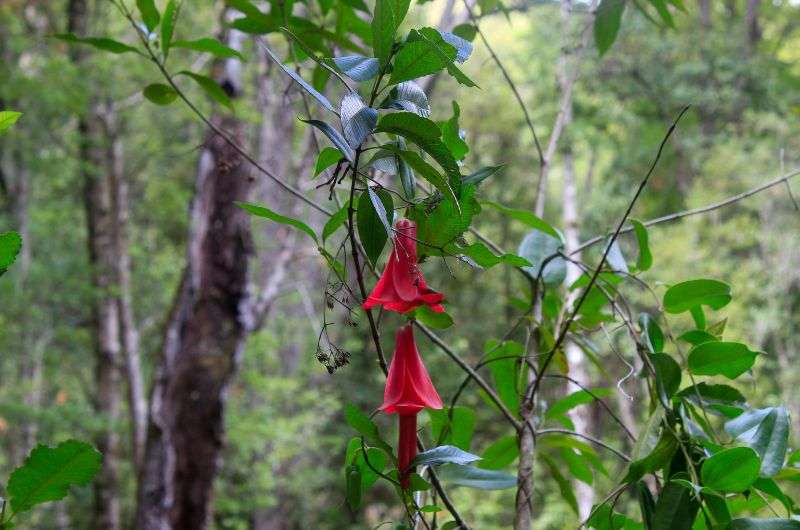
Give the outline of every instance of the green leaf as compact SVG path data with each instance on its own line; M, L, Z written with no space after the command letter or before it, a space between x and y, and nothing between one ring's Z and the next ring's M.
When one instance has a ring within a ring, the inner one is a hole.
M29 510L34 506L45 502L59 500L65 497L70 486L76 485L84 486L90 483L100 468L102 456L95 448L86 443L74 440L67 440L54 448L40 445L34 448L21 467L13 471L8 482L7 493L13 513L21 513Z
M455 204L458 205L458 201L456 196L447 179L442 175L432 166L426 162L416 152L405 150L397 150L397 153L401 158L411 169L433 185L436 189Z
M377 0L372 21L372 43L375 56L380 60L382 64L386 64L391 53L392 48L394 44L395 33L405 17L410 4L410 0Z
M654 6L659 15L666 25L672 28L676 27L674 21L668 8L665 0L648 0L650 4Z
M743 518L738 518L733 520L727 530L800 530L800 521L785 519L765 519Z
M349 93L342 99L340 111L341 121L343 134L349 145L354 149L358 148L367 138L372 132L377 122L378 114L376 110L367 106L358 94Z
M438 201L432 211L428 202L416 205L407 211L407 216L417 223L418 253L420 258L431 255L443 255L442 249L446 248L460 237L470 226L473 216L480 211L480 207L474 198L475 190L474 186L468 186L461 191L460 206L447 196L442 200Z
M669 313L677 314L704 305L716 310L720 309L728 304L731 299L731 290L729 285L720 281L705 279L699 279L679 283L669 288L664 295L663 302L665 310Z
M367 81L373 78L379 73L380 67L380 62L377 58L371 57L366 57L359 55L333 57L333 62L340 71L350 78L357 82L362 82Z
M617 239L611 242L606 257L606 262L613 273L628 273L629 271L626 261L619 246Z
M505 165L499 165L495 166L486 166L473 173L462 178L462 184L467 185L471 184L477 186L483 181L492 176L505 167Z
M516 435L501 437L484 450L481 461L476 465L483 469L501 469L507 467L519 456L518 439Z
M793 500L785 494L774 480L770 478L759 478L753 483L753 487L776 499L783 504L789 514L796 510ZM763 460L762 462L762 470L763 468Z
M240 52L223 44L214 38L202 38L195 40L179 40L175 41L170 45L174 48L182 48L202 52L206 52L221 58L230 58L235 57L241 60L245 60Z
M469 151L468 145L461 137L461 131L459 126L460 108L456 102L452 100L453 116L441 126L443 141L457 161L463 160Z
M744 344L732 342L715 341L703 343L691 349L688 356L688 370L694 375L705 375L709 376L722 375L730 379L735 379L752 368L759 352L752 351Z
M469 408L457 406L452 409L452 421L450 418L450 409L442 409L436 410L430 409L426 409L431 420L431 425L433 440L438 444L451 444L464 450L469 450L476 422L475 413Z
M448 463L463 465L472 463L482 459L481 457L467 452L457 447L450 445L444 445L429 449L423 452L418 454L412 462L411 466L436 466Z
M527 260L519 256L508 253L498 256L493 253L487 246L480 242L476 242L466 246L451 245L446 248L447 252L468 258L481 267L490 268L498 264L503 263L516 267L530 267L531 263Z
M656 381L658 389L664 401L668 402L671 397L675 394L680 387L681 379L681 369L677 362L669 355L664 353L649 354L649 357L654 366L656 373Z
M656 503L651 530L668 530L687 529L691 528L700 505L694 499L693 492L674 482L670 482L665 485Z
M518 365L524 355L524 346L518 342L509 340L498 345L495 341L488 341L485 347L485 361L493 378L498 395L503 403L516 415L519 411L521 390L518 386Z
M517 480L515 476L501 471L481 469L471 466L451 464L446 464L440 467L439 476L442 480L451 485L456 486L463 486L486 490L494 490L511 488L516 486Z
M143 21L150 32L154 31L157 28L160 21L160 14L155 4L154 0L137 0L136 3L138 9L142 16Z
M639 317L639 323L643 338L648 349L652 353L658 353L662 352L664 343L664 336L662 331L655 320L647 313L641 313Z
M445 329L451 327L454 322L451 316L445 312L436 312L424 305L417 308L414 312L414 318L426 326L435 329Z
M175 101L178 96L177 92L170 86L162 83L154 83L147 86L143 89L143 94L146 99L158 105L168 105Z
M176 0L168 0L167 4L165 8L161 24L161 47L165 59L167 58L172 40L174 28L179 14L180 2L176 2Z
M450 179L450 187L459 186L461 182L459 169L455 160L449 150L441 140L441 131L435 122L411 112L398 112L385 115L381 118L375 131L399 135L414 143L431 156L445 171Z
M709 384L704 382L686 388L680 391L677 396L687 400L699 406L705 407L708 412L724 416L730 418L738 416L746 403L746 399L739 391L732 387L722 384Z
M361 487L362 478L360 468L355 465L347 466L345 474L346 478L346 498L348 506L351 511L356 511L359 507L361 503L362 485Z
M755 450L762 460L760 471L761 477L770 477L776 475L783 466L787 448L789 432L789 413L784 407L770 407L763 409L755 409L747 411L736 418L729 421L725 424L725 429L728 433Z
M467 55L466 50L459 51L459 46L470 46L471 53L471 45L465 41L461 40L450 34L449 41L445 39L443 34L439 30L428 27L412 30L407 39L406 44L420 41L425 42L438 54L441 59L447 62L446 67L449 74L456 79L457 82L468 87L477 87L476 83L464 74L455 64L455 62L462 62L461 59L465 59ZM455 50L455 55L452 55L451 48Z
M642 524L634 521L622 514L613 511L610 506L605 504L598 507L593 507L593 515L586 523L588 528L596 530L641 530L644 528Z
M472 42L477 34L477 28L472 24L468 23L460 24L453 28L453 34L458 36L468 41Z
M2 275L15 260L21 250L23 243L21 236L16 232L10 231L8 232L0 233L0 275Z
M520 243L517 254L530 262L532 266L523 269L537 279L540 275L545 285L560 285L566 277L566 261L558 255L564 246L561 240L535 228L527 234Z
M416 79L439 72L445 68L455 60L456 50L453 46L447 45L441 48L426 40L416 40L404 44L394 59L394 65L389 83L395 84Z
M649 238L647 229L643 223L635 219L630 219L630 222L633 227L635 236L637 240L639 251L636 267L639 271L647 271L652 265L653 260L649 244Z
M361 434L370 442L390 454L392 453L392 449L381 437L375 423L359 409L350 403L345 406L345 417L348 424L354 429Z
M703 486L722 492L742 492L749 488L758 477L761 462L755 451L748 447L735 447L718 452L705 460L701 468L701 478Z
M292 69L283 64L272 51L269 47L267 47L261 40L257 40L258 43L270 57L281 69L307 92L311 95L325 108L333 113L338 114L335 108L327 98L308 83L297 73Z
M653 473L669 463L678 446L678 441L670 432L665 430L662 434L656 445L650 453L643 458L634 461L630 463L628 471L623 481L625 483L632 483L637 482L648 473Z
M233 104L229 97L222 87L214 80L206 76L189 71L184 70L177 74L187 76L194 80L206 93L209 97L233 111Z
M487 200L480 200L481 204L495 209L507 216L521 222L529 227L549 235L560 240L560 233L548 223L535 215L526 210L516 209L510 208L493 201ZM496 166L499 168L503 166Z
M348 218L349 208L349 202L331 216L323 227L322 236L323 243L325 241L342 226L344 225Z
M99 37L94 37L80 38L71 33L66 34L58 34L54 36L61 40L72 43L89 45L101 50L117 54L127 53L131 52L143 55L139 50L131 46L109 38Z
M365 454L362 448L359 440L359 446L358 450L355 454L354 462L359 468L361 479L362 496L369 488L375 484L380 477L376 472L382 472L385 468L388 462L387 453L380 449L375 447L368 447Z
M308 235L318 244L317 234L308 225L303 222L277 213L265 207L249 203L238 202L235 204L244 210L253 215L271 220L276 222L294 227L302 231Z
M315 177L328 168L336 164L343 158L342 154L338 149L330 147L326 147L321 150L316 161L314 173Z
M14 125L22 114L21 112L11 111L5 110L0 112L0 132L4 131Z
M560 492L562 497L572 509L575 514L579 515L577 500L575 497L572 485L561 472L557 464L547 455L542 455L542 459L547 466L553 478L559 487Z
M545 414L545 419L553 419L566 414L575 407L593 402L596 398L591 394L583 389L572 393L554 402L547 410ZM598 388L592 389L592 393L599 398L607 397L611 392L609 388Z
M694 329L686 332L679 336L678 339L689 343L695 346L707 342L716 341L720 339L704 330L698 329Z
M597 9L594 21L594 36L596 45L600 54L603 55L611 46L616 39L621 23L621 21L625 6L625 0L602 0Z
M341 133L328 124L320 120L312 119L301 119L300 121L311 125L323 132L331 141L346 159L352 162L355 157L355 153Z
M391 222L386 215L393 215L393 201L389 192L384 189L373 191L369 188L361 194L358 201L356 222L359 238L371 263L375 265L391 234Z

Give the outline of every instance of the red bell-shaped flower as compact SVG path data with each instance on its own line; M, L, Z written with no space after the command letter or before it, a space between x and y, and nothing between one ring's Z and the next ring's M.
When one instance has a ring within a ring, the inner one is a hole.
M443 405L440 397L435 389L415 344L412 325L408 324L398 331L396 339L396 348L390 366L384 394L384 402L380 409L388 414L399 414L398 467L400 471L400 481L403 488L408 488L410 471L409 465L417 454L416 435L416 416L422 408L441 409Z
M363 305L363 309L369 309L377 305L381 305L387 310L402 313L406 313L422 305L428 305L434 312L443 312L445 308L439 303L443 300L444 295L428 288L426 283L417 265L416 238L416 226L411 220L403 219L396 224L395 231L394 246L384 271L375 287L367 298Z

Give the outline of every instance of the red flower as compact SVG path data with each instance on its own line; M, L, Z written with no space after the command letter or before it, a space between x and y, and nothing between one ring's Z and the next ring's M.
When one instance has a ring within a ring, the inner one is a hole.
M388 414L398 413L399 418L398 467L400 471L401 486L408 489L410 472L409 465L417 454L416 435L416 416L422 408L441 409L443 405L440 397L435 389L415 344L412 325L408 324L397 332L395 352L390 366L384 394L384 402L380 409Z
M363 309L369 309L377 305L381 305L387 310L402 313L406 313L422 305L428 305L434 312L443 312L445 308L439 303L443 300L444 295L428 288L426 283L417 265L416 238L416 226L412 221L404 219L397 222L395 230L397 234L395 240L393 249L384 271L375 287L363 305Z

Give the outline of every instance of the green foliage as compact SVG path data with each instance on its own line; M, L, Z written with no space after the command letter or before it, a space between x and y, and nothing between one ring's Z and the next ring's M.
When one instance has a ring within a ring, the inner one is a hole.
M387 191L382 189L375 191L370 188L358 197L357 216L357 226L359 238L371 263L375 265L387 242L392 235L392 222L388 216L392 215L394 210L393 199Z
M735 447L718 452L704 461L701 470L701 477L704 486L722 492L742 492L749 488L758 477L761 464L759 457L752 449L744 447Z
M299 229L313 239L315 243L318 241L316 233L308 225L301 221L281 215L265 207L247 203L237 203L238 206L249 213L256 216L264 218Z
M0 233L0 275L6 272L9 266L13 264L22 247L23 243L21 236L16 232L11 231L11 232Z
M160 83L154 83L147 86L143 89L143 95L150 101L158 105L169 105L177 99L178 95L171 86Z
M695 346L688 354L688 370L695 375L704 375L708 376L721 375L733 380L751 369L759 353L752 351L744 344L731 342L709 341Z
M53 448L41 445L33 449L23 465L15 470L10 476L7 488L7 493L13 515L27 511L39 504L62 499L67 495L69 487L75 485L84 486L90 483L99 470L102 457L98 451L88 444L74 440L68 440Z
M14 125L22 114L21 112L12 111L4 110L0 112L0 132L4 131Z

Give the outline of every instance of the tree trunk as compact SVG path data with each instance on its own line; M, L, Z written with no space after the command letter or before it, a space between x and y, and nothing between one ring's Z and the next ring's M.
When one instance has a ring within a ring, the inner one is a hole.
M118 369L120 353L119 326L119 315L114 292L114 226L108 173L113 167L113 153L105 140L104 114L110 112L109 107L91 98L87 114L81 117L78 124L87 226L89 259L94 297L92 311L93 340L96 360L95 373L97 384L95 399L95 409L104 422L104 426L97 436L97 446L104 456L102 468L95 482L95 502L93 528L105 530L120 530L119 437L115 429L120 415L120 375ZM86 0L70 0L68 7L68 31L81 36L87 34L88 10ZM71 58L78 66L84 62L85 51L76 47L71 49Z
M762 33L759 22L759 12L761 0L747 0L746 9L745 21L747 33L747 46L748 52L752 52L754 48L761 38Z
M237 152L218 135L208 132L198 163L195 196L192 203L186 267L168 325L151 401L146 454L140 481L136 529L143 530L190 529L201 530L209 528L212 517L213 482L218 468L224 433L223 416L227 387L236 368L250 324L243 309L248 305L247 284L251 247L248 215L234 203L248 199L253 181L250 168ZM215 65L217 80L233 98L241 93L240 65L229 60ZM245 124L230 115L214 115L211 120L241 145ZM231 30L228 45L238 49L241 35Z

